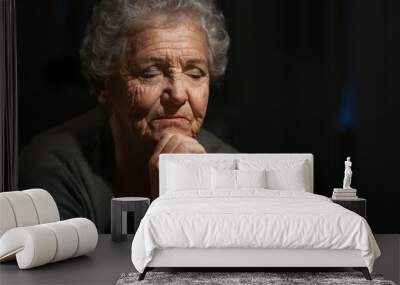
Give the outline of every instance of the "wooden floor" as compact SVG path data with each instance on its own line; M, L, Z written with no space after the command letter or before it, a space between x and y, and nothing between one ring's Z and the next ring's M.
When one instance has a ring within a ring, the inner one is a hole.
M381 256L376 261L374 267L374 273L378 273L383 274L385 278L392 281L397 284L400 284L400 234L376 234L374 235L379 246L381 251Z

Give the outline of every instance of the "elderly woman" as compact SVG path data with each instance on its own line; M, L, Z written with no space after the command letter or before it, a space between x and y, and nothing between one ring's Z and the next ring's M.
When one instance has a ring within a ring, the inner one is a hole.
M83 72L100 106L84 115L36 137L21 154L20 171L20 188L40 187L49 191L56 200L62 218L81 216L89 218L95 222L100 232L110 232L110 199L114 196L142 196L154 199L158 196L158 160L160 153L183 153L236 152L233 148L201 128L206 114L210 81L223 77L226 65L229 37L224 27L224 17L211 0L103 0L95 8L84 38L81 53Z

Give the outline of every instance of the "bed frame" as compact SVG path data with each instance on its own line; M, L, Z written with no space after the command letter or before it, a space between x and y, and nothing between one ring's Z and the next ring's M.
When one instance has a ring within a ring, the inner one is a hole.
M332 269L335 268L352 268L362 272L367 281L372 279L359 250L340 250L318 249L274 249L234 248L211 248L207 249L191 248L170 248L155 250L152 261L148 264L143 273L139 274L139 280L143 279L148 271L158 268L159 269L173 268L180 269L219 269L223 268L235 271L252 271L256 269L259 271L265 271L265 269L278 268L292 269L301 268L311 269L320 268ZM249 158L267 160L305 160L308 165L307 179L308 183L305 191L313 193L313 154L242 154L204 154L200 155L192 154L161 154L159 162L160 172L160 195L166 192L165 188L167 177L166 165L168 161L182 161L186 160L195 161L199 163L221 160L233 160L243 158Z
M209 270L211 268L219 269L223 268L236 269L233 271L246 271L250 268L252 272L257 267L260 271L273 268L288 270L298 268L302 269L307 268L313 269L317 268L322 271L321 268L331 269L344 268L352 268L362 272L367 281L372 279L359 250L330 250L308 249L240 249L236 248L222 249L196 249L170 248L172 249L156 250L152 260L145 269L145 271L139 275L139 280L143 279L148 271L158 268L178 268L183 269L192 268L197 270L200 268Z

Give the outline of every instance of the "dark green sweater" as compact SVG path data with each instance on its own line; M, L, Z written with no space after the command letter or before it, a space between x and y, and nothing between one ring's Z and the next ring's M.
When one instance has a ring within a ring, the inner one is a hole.
M91 219L96 225L100 233L110 233L110 201L113 196L112 183L112 175L115 163L114 145L106 114L99 108L95 108L87 113L70 121L37 136L24 148L20 155L19 164L19 189L42 188L48 191L55 199L62 219L67 219L75 217L85 217ZM204 147L208 153L232 153L237 152L234 148L222 141L206 130L202 129L199 133L197 139Z

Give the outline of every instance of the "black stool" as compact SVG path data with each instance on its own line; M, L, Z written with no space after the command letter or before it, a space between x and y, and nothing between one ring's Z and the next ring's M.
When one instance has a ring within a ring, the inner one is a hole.
M118 198L113 198L111 201L111 233L112 241L124 241L127 237L127 213L132 212L134 216L134 230L133 235L137 230L141 220L145 214L150 204L150 199L142 197L122 197Z

